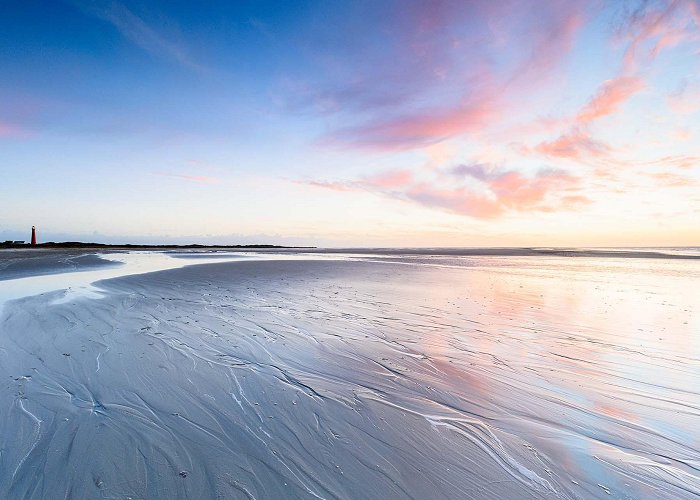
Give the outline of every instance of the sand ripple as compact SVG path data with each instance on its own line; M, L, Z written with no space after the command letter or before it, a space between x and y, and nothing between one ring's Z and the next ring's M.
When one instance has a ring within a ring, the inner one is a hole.
M608 262L604 265L579 261L573 266L480 266L476 256L465 266L400 265L392 262L275 261L210 264L99 282L105 297L56 301L63 292L13 301L2 310L0 332L0 497L5 498L311 498L616 497L674 498L700 495L700 326L697 313L700 266L696 261Z

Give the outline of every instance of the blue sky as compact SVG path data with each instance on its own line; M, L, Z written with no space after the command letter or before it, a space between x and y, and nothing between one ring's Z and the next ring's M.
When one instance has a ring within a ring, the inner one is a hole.
M505 2L243 2L5 1L0 25L0 239L23 239L33 223L45 239L156 242L284 243L330 245L482 246L486 245L698 245L698 163L700 8L696 0L644 2L565 1Z

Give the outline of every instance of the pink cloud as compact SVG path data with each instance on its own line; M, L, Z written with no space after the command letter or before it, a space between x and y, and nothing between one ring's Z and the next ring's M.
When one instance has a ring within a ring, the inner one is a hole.
M640 91L644 88L644 83L641 78L632 76L621 76L604 82L590 101L580 110L575 119L577 123L582 124L589 123L593 121L612 114L618 111L621 106L631 97Z
M550 75L566 57L573 47L575 39L585 20L582 4L574 2L554 2L547 5L540 17L539 13L533 21L533 28L529 34L532 44L531 55L527 58L513 71L508 83L520 86L540 82L544 78ZM528 44L524 39L517 42ZM504 15L512 14L505 11Z
M606 144L593 138L588 130L588 125L602 118L618 112L625 102L645 87L643 80L637 76L621 76L605 81L589 101L572 117L567 120L571 124L571 128L554 140L542 142L533 148L523 148L524 154L535 152L551 158L563 158L573 160L585 160L593 158L599 158L610 153L611 148Z
M402 150L422 147L465 134L481 133L500 122L513 102L522 100L523 93L539 92L543 81L560 69L562 61L568 56L584 19L585 3L548 1L540 11L535 12L526 4L515 1L498 2L435 2L410 4L397 15L398 22L387 22L386 28L392 39L401 42L389 45L383 53L394 57L368 69L365 61L360 62L360 70L353 73L321 100L334 104L322 107L336 113L362 111L339 121L356 125L333 130L319 142L324 145L357 147L379 150ZM509 53L509 67L495 67L494 63L506 49Z
M494 218L503 214L504 209L498 200L466 188L440 189L428 184L417 184L404 193L404 198L430 208L440 208L457 214L480 218Z
M562 188L570 187L578 184L579 178L557 171L545 171L532 178L528 178L517 172L510 172L488 183L489 187L496 195L502 205L511 208L522 210L541 204L550 193Z
M431 181L416 182L409 171L395 171L357 181L336 182L316 181L307 181L303 184L339 191L368 191L414 203L430 208L437 208L461 215L485 219L498 217L510 211L522 212L531 211L551 211L562 208L569 208L588 201L586 197L573 195L570 193L578 188L580 179L565 172L557 170L544 170L530 177L515 171L510 171L483 164L461 165L445 172L449 184L468 178L477 181L477 185L461 185L454 187L445 187L444 179L439 176Z
M561 197L561 208L568 208L591 203L591 199L583 195L567 195Z
M692 114L700 111L700 83L696 82L692 84L686 84L667 98L668 107L675 113L680 114Z
M395 189L403 187L409 184L413 181L413 175L411 171L407 170L396 170L373 176L364 179L364 183L380 188L391 189Z
M345 142L349 141L356 146L386 150L409 149L434 143L459 134L478 130L498 115L497 106L492 95L482 95L477 98L470 99L453 109L441 110L433 110L420 114L409 115L342 131L339 137L335 137L335 141Z
M667 172L662 172L658 173L650 173L644 174L656 181L662 186L680 188L697 186L698 182L691 178L673 173Z
M467 187L449 189L440 189L425 183L414 186L405 193L406 198L432 208L442 208L455 213L480 218L492 218L500 216L509 211L523 212L532 211L551 211L562 208L569 208L590 201L585 197L566 194L573 189L577 189L580 182L579 178L557 170L544 170L529 178L517 171L504 171L492 168L487 176L478 173L472 177L482 180L483 193Z
M667 156L642 163L643 165L650 166L667 167L683 169L690 169L700 167L700 157L692 156L677 155L675 156Z
M674 139L678 140L679 141L687 141L691 139L692 135L689 129L685 128L679 128L674 131L672 135Z
M622 28L629 42L623 60L625 71L629 72L637 70L641 64L647 64L655 59L665 49L676 45L688 39L697 38L697 29L700 24L696 0L674 0L662 3L646 3L630 16L627 22ZM695 27L688 22L691 18L695 18Z
M627 17L620 30L628 44L623 58L621 71L618 76L602 83L596 93L576 114L561 121L569 124L570 129L551 141L545 141L532 148L522 148L525 154L538 153L551 158L561 158L581 161L596 160L609 156L611 149L608 145L593 138L589 130L589 125L602 118L618 112L629 99L645 88L645 81L640 77L635 75L642 65L649 64L665 49L693 37L698 38L697 32L700 9L693 0L675 0L668 2L644 4ZM670 107L679 113L691 113L699 110L691 91L686 98L681 92L676 95L670 96L668 102ZM692 16L695 20L695 27L689 20ZM605 158L609 161L614 162L612 158Z
M535 147L534 151L548 157L564 158L575 160L584 160L591 157L600 157L606 154L610 151L610 147L603 143L592 138L588 132L580 129L572 129L571 131L562 135L555 140L542 142Z

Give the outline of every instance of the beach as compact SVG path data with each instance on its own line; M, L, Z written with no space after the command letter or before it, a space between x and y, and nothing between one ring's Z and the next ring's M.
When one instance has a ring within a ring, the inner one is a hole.
M476 255L468 252L346 251L146 254L123 257L81 252L74 267L44 265L53 274L40 276L18 255L0 285L0 427L0 498L694 498L700 491L700 260L656 251L646 257L640 252L590 254L514 252Z

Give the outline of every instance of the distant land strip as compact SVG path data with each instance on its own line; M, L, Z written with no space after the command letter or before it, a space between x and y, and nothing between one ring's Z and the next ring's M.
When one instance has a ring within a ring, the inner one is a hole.
M77 242L45 242L34 246L24 243L7 241L0 244L0 249L16 249L20 250L43 249L104 250L254 250L296 250L300 251L312 250L316 253L337 254L374 255L386 257L402 255L448 257L490 256L497 257L563 257L669 259L679 259L696 260L700 259L700 247L676 247L622 248L618 249L602 248L538 247L476 247L458 248L454 247L432 248L320 248L313 246L292 246L261 244L239 245L216 245L194 244L180 245L172 244L152 245L130 244L112 244Z
M131 249L135 250L148 249L313 249L317 247L305 246L287 246L263 244L237 245L215 245L193 244L181 245L171 244L155 245L133 244L109 244L86 242L77 242L73 241L63 242L46 242L33 245L25 243L6 242L0 243L0 248L26 249L37 248L84 249Z

